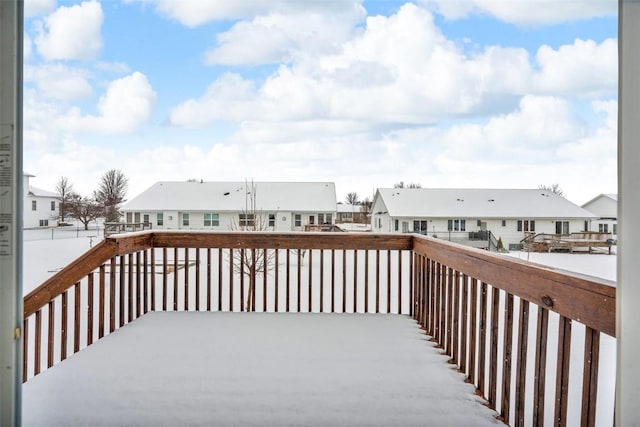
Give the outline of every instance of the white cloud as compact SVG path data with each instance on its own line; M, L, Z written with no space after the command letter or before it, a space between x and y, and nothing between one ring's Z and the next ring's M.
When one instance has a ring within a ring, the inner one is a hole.
M362 0L307 0L303 1L295 0L246 1L210 0L205 1L197 0L159 0L155 2L148 0L124 0L130 3L137 1L141 3L153 3L159 12L174 19L187 26L192 27L198 26L211 21L227 20L250 19L256 16L272 13L294 14L302 12L315 12L336 13L361 8Z
M289 62L297 57L337 52L341 44L352 36L356 25L364 19L366 13L360 8L338 13L304 13L288 14L276 13L255 17L251 22L243 21L236 23L229 31L217 34L217 46L206 53L206 62L210 64L245 65L284 62Z
M602 117L602 122L588 123L576 116L568 103L561 98L525 96L521 101L520 107L511 113L491 118L486 123L455 125L434 134L433 138L443 142L446 148L439 152L434 163L438 171L428 178L434 182L433 186L456 187L480 187L495 186L499 182L503 188L535 188L539 185L558 182L572 200L578 202L585 201L599 193L616 191L616 115L617 105L615 101L601 101L593 103L593 111ZM477 171L471 181L469 171Z
M550 93L579 93L584 96L588 95L595 96L605 93L614 93L617 89L618 75L617 71L618 48L617 41L613 39L608 39L599 44L591 40L576 39L572 45L564 45L555 50L546 45L539 48L536 56L536 60L542 70L535 77L535 84L538 90Z
M35 41L39 53L45 60L66 59L79 59L83 60L94 59L100 54L102 47L101 27L103 22L103 11L100 3L94 0L82 2L81 4L68 7L62 6L41 21L37 37Z
M215 81L201 98L188 100L175 108L171 115L171 122L183 126L202 126L214 120L289 120L334 119L392 123L429 123L452 114L465 114L480 108L487 97L502 96L506 93L523 92L531 74L527 51L523 49L506 49L493 47L478 56L468 57L446 38L435 25L431 13L407 3L396 14L389 17L380 16L367 18L365 29L343 44L338 53L299 58L290 66L282 66L259 87L237 76L230 78L227 74Z
M25 81L33 81L37 86L42 96L46 98L62 100L71 100L90 96L92 93L92 88L87 79L87 74L85 71L60 64L49 64L38 67L25 67Z
M32 17L48 13L54 10L56 6L56 0L24 0L24 16L27 18L32 18Z
M79 109L75 107L69 110L66 115L59 120L61 128L71 131L89 132L103 134L115 134L132 132L149 121L156 99L156 94L143 73L135 72L130 75L113 81L108 86L105 93L100 99L97 108L100 115L82 115Z
M484 0L419 0L419 3L441 14L449 19L461 19L473 14L487 14L505 22L521 25L538 25L553 24L604 16L614 16L617 12L617 2L613 0L576 0L568 1L546 0L530 0L508 1Z
M255 88L252 82L242 79L238 74L226 73L209 86L203 96L198 99L189 100L175 107L170 114L170 120L172 124L187 127L196 127L203 126L215 120L242 120L250 110L254 97Z

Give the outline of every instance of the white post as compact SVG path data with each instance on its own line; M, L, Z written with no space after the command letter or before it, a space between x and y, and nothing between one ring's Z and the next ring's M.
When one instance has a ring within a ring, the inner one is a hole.
M19 426L21 422L22 336L22 315L23 311L21 278L22 260L22 179L22 68L23 0L0 0L0 426Z
M619 0L619 86L618 109L618 228L617 313L617 376L616 417L615 424L619 426L640 426L640 413L637 406L640 401L640 365L637 358L640 353L640 311L637 306L640 301L640 226L637 221L640 207L640 119L640 0Z

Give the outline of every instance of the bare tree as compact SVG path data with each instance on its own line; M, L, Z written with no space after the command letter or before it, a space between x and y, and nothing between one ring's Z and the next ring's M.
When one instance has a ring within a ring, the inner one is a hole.
M556 194L562 197L566 196L565 195L564 191L563 191L558 183L553 183L555 184L547 185L540 185L537 187L541 190L543 190L548 191Z
M347 204L352 205L356 205L360 204L359 196L358 196L357 192L350 192L346 195L346 199L345 200Z
M361 212L367 214L367 215L370 214L372 206L372 200L367 197L361 202L360 201L361 208Z
M394 184L394 188L422 188L422 186L420 183L416 183L410 182L412 183L405 184L404 181L397 182L399 183Z
M94 193L94 198L98 204L103 207L103 214L107 222L119 221L120 216L118 209L120 204L125 201L126 194L128 189L128 180L120 170L113 169L106 172L102 175L98 189Z
M77 194L72 194L68 203L70 213L84 225L84 229L88 231L88 224L100 216L102 212L102 208L94 199L87 197L83 197Z
M240 249L234 250L233 255L234 261L233 263L235 272L245 276L249 279L249 284L247 292L245 310L248 311L255 311L255 294L257 275L266 275L269 271L275 267L272 261L275 255L272 249ZM256 208L256 186L252 183L245 183L245 208L239 214L237 219L234 218L229 228L233 231L268 231L273 227L269 225L269 217Z
M61 176L56 185L56 189L59 201L60 222L63 223L65 222L65 214L68 208L68 205L74 195L73 189L73 185L69 181L67 177Z

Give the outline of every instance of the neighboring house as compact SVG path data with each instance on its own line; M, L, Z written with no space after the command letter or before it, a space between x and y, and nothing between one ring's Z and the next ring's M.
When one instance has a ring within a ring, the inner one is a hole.
M617 194L601 194L581 206L593 214L598 218L591 222L591 231L608 232L613 234L614 238L616 238L617 232L617 217L618 201Z
M371 214L372 232L412 232L431 235L441 238L461 241L468 244L474 244L470 240L477 238L486 240L485 236L490 231L496 239L501 238L506 249L518 249L522 239L529 233L565 234L590 230L591 222L596 219L596 215L549 191L536 189L408 189L388 188L378 190L374 199Z
M336 224L349 223L369 223L369 219L367 214L362 210L364 206L360 205L355 205L339 203L338 202L337 207Z
M306 225L334 224L336 212L336 195L334 182L199 182L158 182L125 204L121 208L127 223L146 223L154 229L183 229L228 231L246 226L251 227L257 220L260 229L272 231L304 231Z
M38 188L30 185L30 179L36 176L26 173L23 175L23 181L24 195L23 199L24 221L23 228L31 228L57 226L57 220L59 216L59 200L56 193Z

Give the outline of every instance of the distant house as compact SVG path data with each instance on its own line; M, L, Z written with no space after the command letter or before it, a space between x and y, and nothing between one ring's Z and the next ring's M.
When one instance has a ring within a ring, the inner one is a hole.
M581 206L583 208L592 213L597 217L591 224L591 231L608 232L614 234L614 239L617 234L617 217L618 199L617 194L601 194Z
M32 228L57 226L57 220L59 216L59 206L58 197L56 193L38 188L30 185L30 179L36 176L26 173L23 176L23 185L24 193L23 200L24 220L23 228Z
M155 229L184 229L228 231L246 226L250 227L258 222L264 231L304 231L306 225L334 224L336 212L336 195L334 182L199 182L158 182L121 207L127 223L145 223Z
M387 188L378 190L373 201L371 216L372 232L394 232L403 233L412 232L460 241L476 246L473 241L478 240L482 243L489 231L497 239L501 237L505 248L518 249L522 239L529 233L567 234L574 232L590 230L590 223L597 218L594 214L551 192L537 189L431 189Z
M369 223L369 219L367 215L363 210L363 205L353 205L349 204L337 203L337 209L336 224L349 223Z

